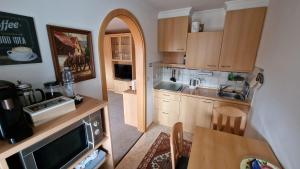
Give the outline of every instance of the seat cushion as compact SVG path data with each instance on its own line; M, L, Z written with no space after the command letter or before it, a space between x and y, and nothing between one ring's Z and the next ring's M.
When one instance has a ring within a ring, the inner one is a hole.
M177 160L176 169L187 169L188 165L189 158L184 156L181 157Z

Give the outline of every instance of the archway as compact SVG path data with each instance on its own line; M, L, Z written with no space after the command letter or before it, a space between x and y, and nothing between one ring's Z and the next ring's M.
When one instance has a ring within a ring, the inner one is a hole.
M106 76L104 62L105 64L104 49L104 39L105 31L108 25L113 18L118 18L125 22L128 26L133 38L135 45L135 57L136 73L137 71L136 78L137 102L138 108L137 106L138 114L138 130L142 132L146 132L146 55L145 40L144 36L143 31L136 17L132 13L127 10L123 9L115 9L108 14L103 21L99 31L99 35L98 39L100 59L101 76L102 86L102 92L104 100L108 100L107 88L106 81Z

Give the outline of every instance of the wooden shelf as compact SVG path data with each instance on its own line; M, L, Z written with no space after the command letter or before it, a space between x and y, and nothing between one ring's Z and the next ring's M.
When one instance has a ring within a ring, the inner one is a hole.
M102 146L108 151L108 155L112 153L111 144L110 127L108 113L107 102L84 96L83 102L77 106L76 105L76 110L72 111L67 114L52 120L47 123L41 125L33 128L34 134L30 137L16 144L10 144L6 141L0 140L0 168L8 168L5 159L40 141L57 132L61 130L95 112L103 108L104 108L105 130L106 137L98 144L96 145L98 149L98 147ZM112 160L109 161L109 166L113 166Z
M179 68L186 68L186 65L182 64L170 64L164 63L160 63L160 66L164 67L168 67Z

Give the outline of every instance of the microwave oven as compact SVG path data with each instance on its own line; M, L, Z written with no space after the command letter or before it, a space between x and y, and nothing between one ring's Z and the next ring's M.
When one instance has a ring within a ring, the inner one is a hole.
M56 133L41 141L23 150L19 153L24 169L62 169L67 168L71 165L77 160L90 150L102 140L104 136L104 129L102 124L101 115L101 110L88 116Z

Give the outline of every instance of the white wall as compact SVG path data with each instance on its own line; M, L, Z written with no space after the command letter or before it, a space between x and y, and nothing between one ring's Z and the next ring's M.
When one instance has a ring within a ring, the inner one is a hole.
M138 0L116 0L112 1L102 0L90 0L86 1L80 0L28 0L24 1L16 0L0 0L0 11L30 16L34 17L43 63L36 64L3 66L0 67L0 79L12 81L20 80L32 83L36 87L42 87L43 82L55 80L55 76L47 32L46 28L46 24L84 29L92 31L92 32L96 71L96 78L94 79L77 83L75 87L79 93L97 98L102 98L101 87L98 47L98 34L101 23L106 15L112 10L118 8L124 8L132 12L138 19L143 29L146 41L147 63L159 60L157 49L157 15L158 11L151 7L147 2ZM149 112L148 119L149 124L152 120L152 112L150 108L152 107L152 94L149 94L148 101ZM148 92L152 91L152 76L148 76ZM147 68L147 74L151 73L152 71Z
M265 83L262 87L256 94L253 101L253 108L252 117L250 121L251 128L264 137L269 142L275 153L285 168L290 169L298 169L300 165L300 115L300 108L299 104L300 92L300 80L299 76L300 68L300 36L299 32L300 22L300 1L296 0L290 0L286 1L278 0L271 0L269 6L257 61L257 66L264 68ZM247 133L254 133L254 131L250 131Z
M192 21L200 21L203 25L204 23L204 31L218 31L223 30L224 26L225 19L225 15L226 13L224 8L221 8L217 9L207 10L201 11L197 11L193 12L192 17Z

